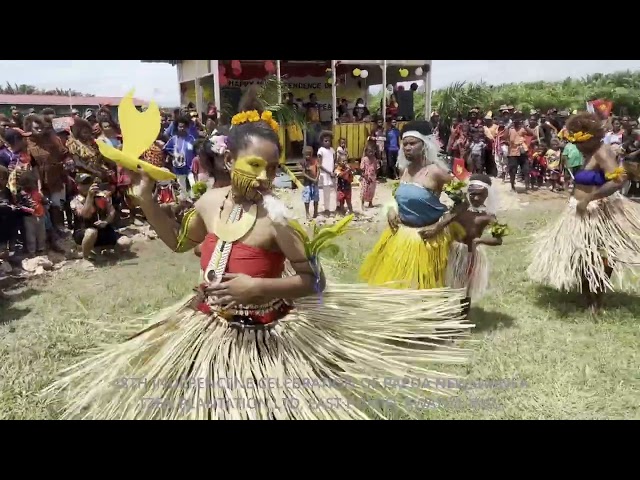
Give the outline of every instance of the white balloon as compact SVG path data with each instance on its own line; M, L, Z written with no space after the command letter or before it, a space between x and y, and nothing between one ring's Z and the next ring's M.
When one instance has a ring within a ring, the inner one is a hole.
M360 76L361 78L365 78L365 80L368 76L368 71L366 70L362 70Z
M418 67L415 71L416 76L419 76L423 75L424 72L422 68L420 67Z

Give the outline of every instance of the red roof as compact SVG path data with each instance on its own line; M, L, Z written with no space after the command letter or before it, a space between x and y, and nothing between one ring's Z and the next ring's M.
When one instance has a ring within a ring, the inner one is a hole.
M0 105L33 105L64 106L75 105L82 106L95 106L108 104L112 106L118 106L123 97L92 97L72 96L72 97L61 95L62 96L50 95L18 95L0 94ZM143 106L149 102L134 98L134 105L139 106Z

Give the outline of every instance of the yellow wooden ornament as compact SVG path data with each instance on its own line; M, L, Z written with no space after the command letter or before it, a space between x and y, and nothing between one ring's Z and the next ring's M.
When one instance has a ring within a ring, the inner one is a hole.
M257 204L253 204L248 211L243 213L242 217L238 221L230 223L224 223L218 217L215 221L213 231L217 238L223 241L232 243L244 237L254 226L257 218Z
M161 115L157 104L152 101L146 111L142 112L138 111L133 102L133 89L120 101L118 113L123 140L122 150L117 149L102 141L97 142L100 153L122 167L135 172L139 167L155 181L162 181L172 180L177 177L168 170L160 168L140 159L140 157L156 140L161 127Z

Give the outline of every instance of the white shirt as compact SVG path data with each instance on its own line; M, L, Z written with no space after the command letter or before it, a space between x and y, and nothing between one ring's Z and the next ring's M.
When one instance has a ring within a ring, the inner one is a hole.
M321 169L320 175L320 179L319 186L333 186L333 179L330 175L334 172L335 166L335 150L332 148L328 148L322 147L318 149L317 155L320 160L321 167L332 173L328 173Z

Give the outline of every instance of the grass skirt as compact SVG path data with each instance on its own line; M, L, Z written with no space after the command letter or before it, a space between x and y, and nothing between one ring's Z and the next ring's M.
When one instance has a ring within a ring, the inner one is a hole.
M461 304L465 292L458 290L393 290L356 285L333 285L323 295L300 299L292 313L268 326L238 328L220 317L195 311L183 302L159 312L141 332L139 323L128 326L138 333L122 343L102 348L86 359L64 371L62 377L44 391L51 401L61 401L62 418L115 419L366 419L373 416L385 418L389 411L400 409L407 418L420 417L428 394L451 395L455 393L448 379L456 377L434 371L433 367L466 362L469 353L465 350L442 342L443 337L465 336L471 326L462 319Z
M486 252L483 246L476 247L475 255L471 255L466 244L460 242L454 241L451 246L446 276L446 286L453 288L464 288L472 300L477 300L481 298L488 288L489 270L489 264Z
M588 205L586 213L581 217L576 211L577 200L572 197L566 210L557 221L538 233L538 237L533 246L532 261L528 269L528 275L534 281L545 284L562 291L582 290L583 277L588 282L589 290L596 293L615 289L606 271L607 266L614 270L614 274L622 278L625 272L640 264L640 206L619 194L615 194L607 198L592 202Z
M365 259L360 271L360 277L371 285L382 285L398 289L428 289L444 287L451 236L448 228L431 240L426 241L421 238L416 228L401 225L395 234L388 226L377 243Z

